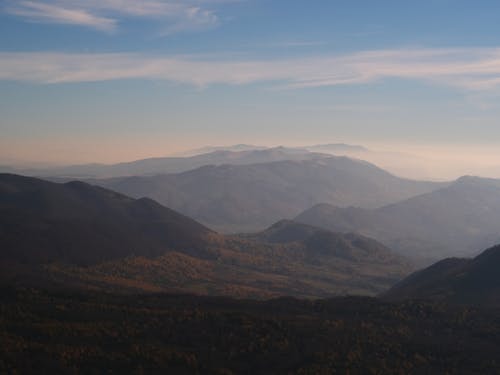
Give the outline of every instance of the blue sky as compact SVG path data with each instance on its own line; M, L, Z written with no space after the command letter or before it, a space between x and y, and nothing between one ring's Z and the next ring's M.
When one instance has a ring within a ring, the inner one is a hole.
M0 4L0 163L27 161L67 163L97 161L108 162L163 155L207 144L254 143L266 145L346 142L380 146L495 147L500 139L500 3L496 1L384 1L160 0L3 0Z

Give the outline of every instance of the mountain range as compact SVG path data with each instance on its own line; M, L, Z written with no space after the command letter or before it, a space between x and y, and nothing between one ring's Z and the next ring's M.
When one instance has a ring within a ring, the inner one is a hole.
M253 148L249 146L239 145L229 149L207 148L205 153L187 156L165 157L150 158L114 164L85 164L46 168L23 169L17 170L13 168L0 166L0 171L34 176L67 178L71 179L80 178L106 178L128 176L147 176L159 174L178 173L209 165L221 165L225 164L240 165L288 160L312 160L330 156L329 155L311 152L307 150L281 147L271 148Z
M33 178L7 174L0 174L0 241L1 279L7 283L60 287L73 287L111 291L184 292L261 298L282 295L313 297L352 293L373 295L382 291L410 272L411 268L406 260L394 254L381 244L358 235L337 234L297 223L282 221L264 232L251 235L226 236L216 233L193 220L161 205L150 199L133 199L118 193L82 182L54 183ZM301 236L289 236L300 231Z
M324 202L343 207L354 205L366 208L373 208L399 201L423 193L432 191L444 185L440 183L410 180L399 178L369 163L345 157L330 156L305 160L291 160L245 165L232 165L206 166L183 173L151 176L141 176L107 179L96 179L88 181L133 197L148 197L191 217L216 230L224 232L236 232L260 230L283 218L292 218L311 206Z
M306 146L286 147L290 150L294 149L297 151L306 151L329 154L340 155L344 155L344 153L357 152L365 152L370 150L360 145L352 145L344 143L329 143L327 144L319 144ZM243 144L235 144L237 145L221 146L209 146L196 149L190 150L176 154L176 156L191 156L214 152L215 151L238 151L261 150L277 148L284 148L283 146L273 147L269 147Z
M236 152L243 151L262 150L267 149L272 147L259 146L247 144L234 144L236 145L220 146L206 146L194 149L184 151L176 153L172 156L184 157L188 157L193 156L210 153L218 151L229 151Z
M423 161L415 156L399 152L375 151L368 149L363 146L340 143L331 143L297 147L269 147L241 144L229 146L210 146L178 153L163 157L157 157L113 164L81 164L52 167L41 165L29 167L16 166L15 160L12 164L0 165L0 172L7 173L15 173L32 176L70 178L104 178L130 176L144 176L169 173L179 173L207 165L235 164L237 165L270 162L284 160L301 160L329 156L344 156L369 161L397 175L421 178L433 173L422 166Z
M326 204L317 205L303 212L294 219L297 221L339 232L356 232L378 240L401 254L415 258L425 259L429 262L448 256L470 256L481 250L500 242L500 180L486 179L476 177L466 176L449 185L434 191L376 209L367 209L351 207L341 208Z

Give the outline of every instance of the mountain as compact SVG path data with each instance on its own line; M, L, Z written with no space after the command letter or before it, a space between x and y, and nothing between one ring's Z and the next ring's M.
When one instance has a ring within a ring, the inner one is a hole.
M416 272L397 284L387 292L382 295L383 298L391 300L418 299L428 299L452 303L494 306L500 307L500 275L498 271L500 267L500 244L487 250L478 256L472 259L449 258L441 261L423 270Z
M266 241L267 234L279 228L283 234L303 225L283 222L254 237L219 235L196 222L149 199L133 199L105 189L80 182L59 184L21 176L2 174L0 178L0 279L3 283L33 286L126 292L175 292L264 298L285 295L291 295L310 298L352 293L373 295L382 291L409 273L411 269L407 262L376 242L354 235L337 235L315 228L306 228L312 234L296 241Z
M200 224L149 199L145 198L136 200L108 190L81 182L71 182L64 184L57 184L33 178L0 173L0 258L4 260L16 261L24 263L39 263L62 262L79 265L88 265L128 256L159 256L170 250L178 250L189 251L198 255L208 238L214 233Z
M373 208L437 189L442 184L429 182L422 182L398 178L369 163L344 157L317 158L310 160L289 160L262 164L208 166L178 174L96 180L91 182L134 197L148 197L191 217L214 229L225 232L236 232L260 230L283 218L292 218L304 210L318 203L325 202L339 206L356 205Z
M487 170L476 165L453 165L444 161L438 157L430 155L424 156L417 154L413 154L406 151L386 150L375 150L369 149L363 146L338 143L332 144L323 144L303 147L305 150L338 156L345 156L364 160L374 164L398 176L415 179L426 179L443 181L448 179L452 179L468 170L473 170L477 172L482 171L482 175L494 176L495 172L493 169Z
M270 148L268 147L251 145L247 144L235 144L237 145L221 146L207 146L191 150L189 150L177 153L174 155L177 156L185 157L211 153L217 151L231 151L236 152L243 151L262 150Z
M500 240L500 180L487 179L466 176L443 188L396 203L372 210L357 208L340 208L322 204L307 210L296 217L297 221L341 232L357 232L378 240L395 251L410 257L436 259L448 256L470 256L478 249L490 247Z
M25 175L52 177L83 178L106 178L126 176L140 176L171 173L178 173L209 165L218 165L227 164L242 165L258 163L264 163L285 160L309 160L327 157L327 155L296 149L280 147L265 149L251 149L247 150L243 147L238 147L238 151L222 150L217 150L202 154L186 157L169 157L151 158L128 162L108 165L104 164L88 164L49 168L19 170L18 173ZM11 173L14 169L5 170L5 168L0 170Z
M331 254L338 258L367 263L391 259L397 262L404 262L404 260L395 255L388 249L376 241L366 237L351 233L337 233L289 220L281 220L263 231L257 233L245 234L239 235L243 238L250 239L256 242L278 244L295 244L302 248L305 254L314 257L318 254Z
M321 144L298 147L285 147L290 150L304 151L306 150L311 152L322 153L335 154L349 152L361 152L368 151L368 149L362 146L342 143L331 143L327 144ZM210 153L216 151L242 151L273 149L273 147L268 147L243 144L235 144L237 145L223 146L208 146L176 154L176 156L190 156ZM277 146L280 148L286 148L282 146Z

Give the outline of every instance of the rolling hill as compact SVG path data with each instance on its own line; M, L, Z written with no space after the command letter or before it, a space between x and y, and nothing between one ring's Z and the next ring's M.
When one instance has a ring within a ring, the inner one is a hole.
M467 176L463 177L446 187L393 204L372 210L357 208L340 208L322 204L307 210L296 217L297 221L335 231L346 232L356 232L378 240L399 253L416 258L438 259L448 256L469 256L482 249L492 246L500 240L500 180L486 179Z
M489 249L472 259L449 258L441 261L423 270L416 272L397 284L387 292L382 294L383 298L391 300L420 299L426 299L453 303L490 306L500 307L500 275L498 271L500 267L500 245Z
M372 239L351 233L337 233L289 220L281 220L263 231L256 233L240 235L241 237L262 243L281 244L295 244L299 246L307 256L316 257L320 254L331 254L338 258L367 263L392 259L396 262L403 260L396 256L384 246Z
M353 293L375 295L409 273L411 269L407 262L376 242L357 235L340 235L290 222L282 222L262 233L244 236L223 236L212 231L198 223L149 199L133 199L105 189L80 182L59 184L26 177L0 174L0 278L4 283L124 292L191 292L200 294L263 298L284 295L314 297ZM285 239L284 234L299 228L311 235L295 239ZM278 233L279 227L283 241L270 241L265 239L271 232Z
M344 157L330 157L310 160L292 160L246 165L205 166L194 170L178 174L96 180L91 182L136 198L148 197L191 217L216 230L224 232L239 232L260 230L283 218L292 218L313 205L324 202L343 207L354 205L369 208L377 207L437 189L443 184L401 179L369 163Z

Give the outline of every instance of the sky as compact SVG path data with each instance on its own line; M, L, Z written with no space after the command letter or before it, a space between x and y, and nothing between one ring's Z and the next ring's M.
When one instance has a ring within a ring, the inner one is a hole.
M488 160L481 168L500 166L500 154L496 152L500 136L500 2L448 0L419 1L251 0L1 0L0 5L0 164L45 163L115 162L170 154L199 146L239 143L298 146L307 144L344 142L364 145L375 149L406 151L416 154L437 155L448 149L447 159Z

